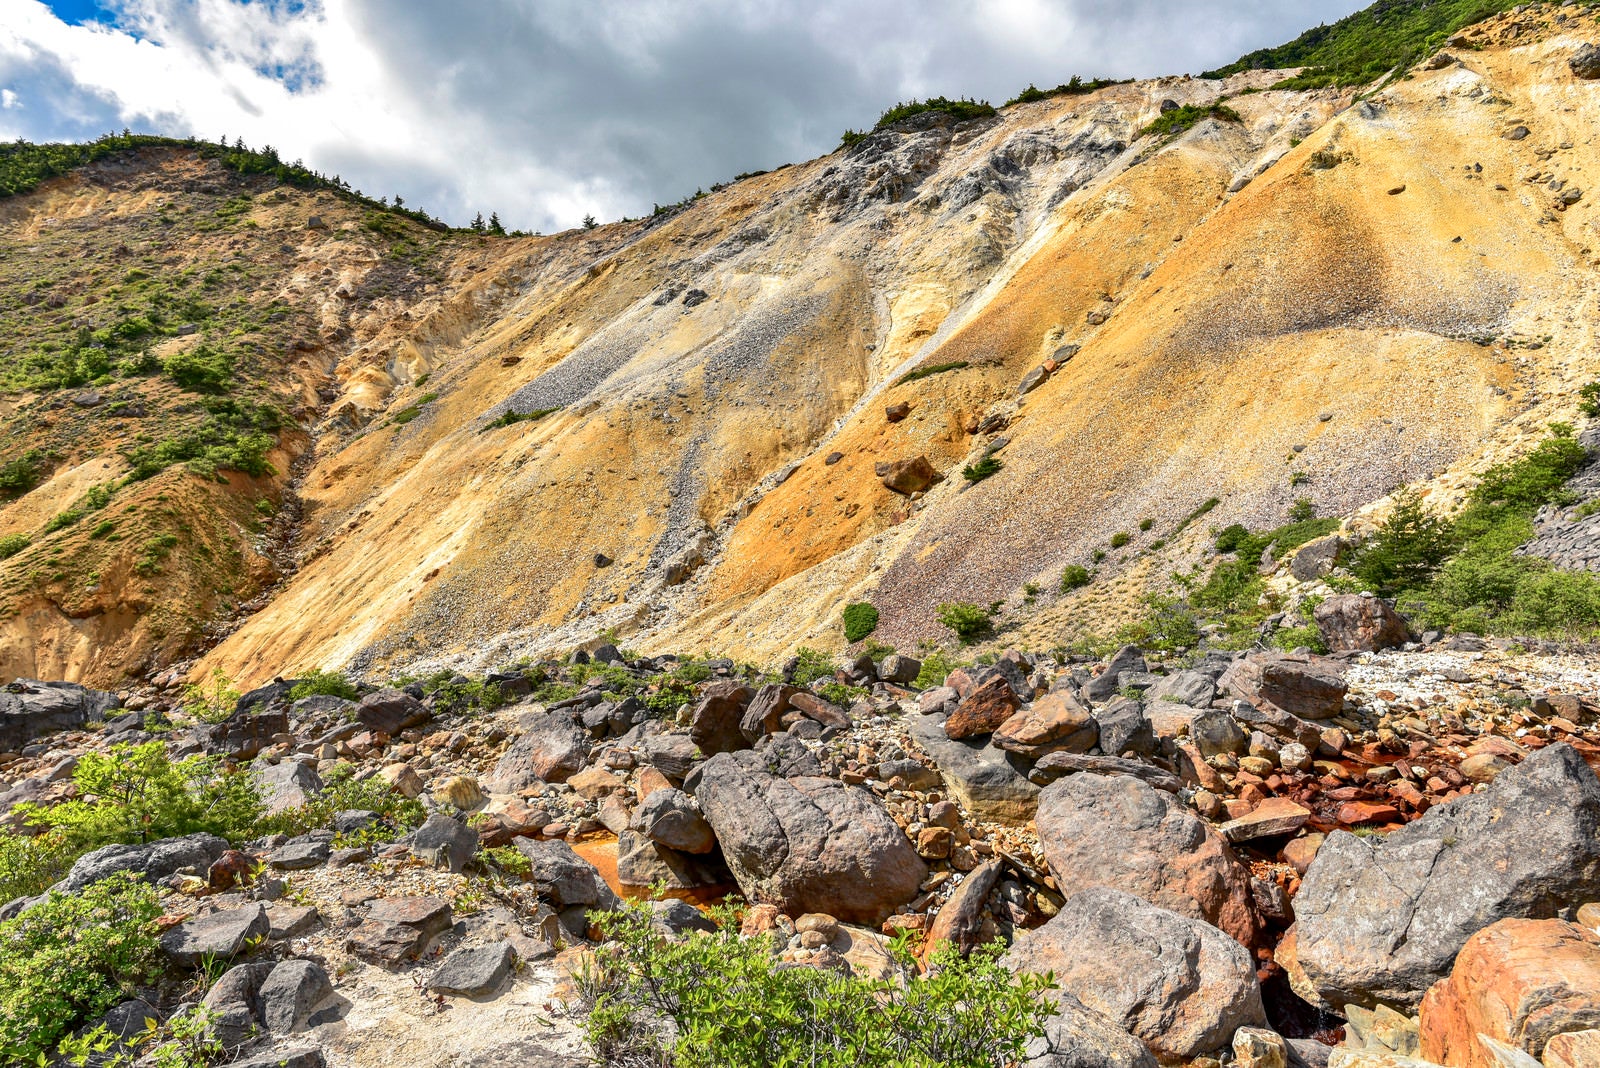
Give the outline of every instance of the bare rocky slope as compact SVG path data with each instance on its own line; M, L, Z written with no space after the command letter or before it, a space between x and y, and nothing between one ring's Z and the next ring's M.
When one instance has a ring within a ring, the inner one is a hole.
M1550 9L1508 14L1478 25L1445 66L1417 70L1373 93L1271 90L1280 72L1153 80L1011 106L990 119L919 115L826 157L735 182L659 217L535 239L438 238L427 251L430 278L362 290L407 262L333 195L258 191L250 210L281 264L259 290L315 317L280 371L303 380L299 430L281 435L278 470L304 451L289 574L205 661L248 683L289 666L379 668L435 662L475 667L565 647L611 627L640 649L708 648L769 663L798 644L838 648L841 605L868 599L883 613L878 637L903 648L946 633L931 618L940 601L1008 602L1006 625L1036 647L1115 627L1146 589L1199 558L1208 527L1274 525L1299 495L1328 515L1356 513L1411 480L1447 502L1486 464L1520 451L1553 419L1572 418L1578 386L1596 377L1592 198L1580 197L1595 160L1596 91L1566 61L1594 31L1592 16ZM127 637L150 631L148 599L99 568L98 600L41 581L37 549L8 561L7 672L108 682L170 661L180 643ZM149 159L115 181L80 171L5 205L5 240L22 243L68 219L134 212L196 165L177 156ZM29 530L71 499L95 450L83 448L0 514L5 530ZM277 577L263 564L233 598L188 594L191 641ZM1088 590L1019 607L1028 583L1052 591L1064 565L1096 560L1108 552ZM1208 105L1226 96L1229 109L1170 138L1139 132L1173 105ZM879 468L921 456L940 480L891 492ZM972 486L958 472L991 451L1004 469ZM1204 524L1179 524L1210 497L1221 500ZM963 364L906 382L908 371ZM494 427L507 412L540 417Z

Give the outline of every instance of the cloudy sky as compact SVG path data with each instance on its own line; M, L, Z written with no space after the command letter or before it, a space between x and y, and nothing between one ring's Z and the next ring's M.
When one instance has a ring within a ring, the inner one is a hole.
M342 177L373 196L403 194L406 201L460 225L476 211L498 211L508 227L549 232L575 225L591 211L602 220L641 214L743 171L805 159L833 149L845 128L864 128L896 100L939 94L1005 100L1027 84L1054 85L1073 75L1123 77L1198 72L1365 6L1359 0L479 0L0 0L0 139L86 139L110 130L237 138Z

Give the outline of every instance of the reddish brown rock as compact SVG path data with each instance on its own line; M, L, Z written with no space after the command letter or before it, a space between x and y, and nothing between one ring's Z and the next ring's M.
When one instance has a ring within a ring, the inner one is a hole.
M707 756L749 748L749 743L741 728L745 707L751 692L746 688L740 687L734 693L716 692L704 694L690 712L689 736L702 753Z
M1385 601L1369 594L1343 594L1329 597L1313 609L1313 619L1331 652L1374 651L1396 647L1413 639L1404 619Z
M925 456L887 463L881 477L882 485L894 492L908 496L914 493L925 491L936 481L937 476L932 466Z
M1231 842L1240 842L1292 834L1299 830L1311 816L1311 811L1287 798L1271 797L1264 800L1247 815L1224 824L1218 831Z
M909 414L911 407L909 403L904 401L886 406L885 413L888 423L897 423L905 419Z
M1282 854L1283 861L1289 864L1302 876L1306 873L1326 836L1320 833L1313 833L1290 841L1283 847Z
M981 944L985 905L1001 873L1001 863L991 859L970 872L938 912L928 933L926 945L930 954L943 943L953 942L964 955Z
M1433 985L1423 1000L1420 1013L1422 1056L1454 1068L1498 1068L1498 1062L1477 1037L1482 1034L1540 1058L1551 1039L1564 1032L1600 1029L1600 937L1582 927L1559 920L1503 919L1469 938L1457 957L1449 977Z
M1358 800L1344 803L1338 808L1337 817L1340 823L1346 826L1354 826L1366 824L1379 824L1399 822L1401 818L1399 811L1392 805Z
M1035 759L1051 752L1086 753L1097 743L1099 736L1098 725L1089 711L1074 697L1062 690L1039 697L1030 707L1016 712L994 730L992 742L998 748L1018 753Z
M814 720L826 727L848 729L852 723L844 710L816 695L806 691L797 691L789 697L789 704L809 718Z
M992 732L1013 716L1022 702L1003 677L996 675L990 677L970 692L960 703L945 723L945 734L952 739L959 739Z
M1340 673L1341 665L1324 657L1300 656L1276 652L1253 654L1232 664L1219 680L1218 687L1224 693L1258 707L1273 709L1307 719L1322 720L1341 712L1347 687Z

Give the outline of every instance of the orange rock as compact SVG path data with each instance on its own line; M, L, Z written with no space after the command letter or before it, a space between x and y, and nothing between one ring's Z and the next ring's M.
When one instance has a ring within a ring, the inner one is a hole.
M1564 1032L1600 1028L1600 935L1562 920L1505 919L1477 932L1464 944L1448 978L1435 983L1421 1003L1420 1026L1423 1057L1455 1068L1498 1068L1498 1062L1477 1038L1481 1034L1520 1049L1538 1059L1551 1039Z
M1363 801L1349 801L1339 807L1337 817L1340 823L1349 826L1365 824L1399 822L1401 818L1398 810L1392 805Z
M956 739L990 733L1010 719L1022 702L1002 676L995 675L970 692L946 721L945 730L949 738Z

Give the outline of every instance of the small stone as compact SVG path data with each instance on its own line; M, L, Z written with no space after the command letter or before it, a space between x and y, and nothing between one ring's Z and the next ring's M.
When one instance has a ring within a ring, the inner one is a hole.
M485 997L495 994L509 977L515 956L514 949L508 941L490 945L466 946L459 948L449 955L427 983L428 989L441 993L471 997Z
M1262 1028L1241 1027L1234 1034L1232 1044L1235 1068L1287 1068L1289 1061L1288 1047L1284 1038L1274 1032Z
M160 939L161 948L179 966L195 967L204 959L227 960L239 953L248 940L269 936L270 924L263 905L253 905L215 912L188 920L165 932Z

